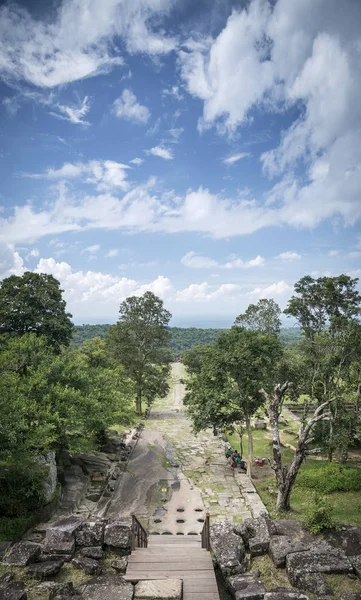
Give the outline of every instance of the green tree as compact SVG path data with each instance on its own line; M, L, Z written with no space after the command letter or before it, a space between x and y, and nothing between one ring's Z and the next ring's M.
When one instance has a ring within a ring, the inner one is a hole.
M272 299L260 299L258 303L249 305L244 314L240 314L235 320L235 324L246 328L253 331L257 331L261 333L279 336L280 334L281 322L280 318L281 310L277 303Z
M183 354L182 361L186 368L189 374L199 374L202 368L204 358L208 351L210 347L203 345L199 345L187 350Z
M54 350L59 352L62 346L68 346L72 337L73 325L70 319L72 315L66 312L66 304L62 297L62 293L59 282L51 275L27 272L22 276L13 275L3 280L0 285L0 334L21 335L31 332L45 337Z
M359 386L357 380L352 384L349 375L351 367L358 360L361 336L361 330L358 318L360 314L361 296L356 288L358 280L345 275L334 277L322 277L315 280L308 275L295 284L295 294L289 301L285 314L294 317L300 325L304 338L300 347L304 355L306 365L303 382L305 387L303 393L310 395L310 400L318 405L330 400L330 418L318 424L315 429L316 438L321 441L328 452L329 461L333 459L334 453L338 448L346 457L354 415L347 411L347 403L353 394L351 385Z
M282 354L282 348L280 342L272 335L268 335L234 326L227 333L223 333L205 355L200 373L192 377L187 385L186 403L197 430L211 426L216 427L241 421L245 422L248 435L248 473L251 474L253 458L253 441L251 425L251 418L264 402L264 398L260 392L260 388L273 382L276 375L277 364Z
M136 409L138 414L142 414L142 399L149 381L154 375L154 365L163 365L168 363L170 359L169 354L165 349L169 342L169 333L167 326L172 315L163 307L163 301L151 292L146 292L142 297L133 296L126 299L120 306L120 318L117 324L110 328L107 339L110 351L114 358L120 362L124 367L128 376L134 381L136 392Z

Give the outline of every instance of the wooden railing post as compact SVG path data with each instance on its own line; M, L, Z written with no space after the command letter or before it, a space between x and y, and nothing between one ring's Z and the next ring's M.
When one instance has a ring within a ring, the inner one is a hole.
M148 545L148 536L146 531L138 520L135 515L132 515L132 552L137 548L135 547L146 548Z
M201 535L202 541L202 548L204 548L208 551L210 551L211 547L210 542L210 516L207 512Z

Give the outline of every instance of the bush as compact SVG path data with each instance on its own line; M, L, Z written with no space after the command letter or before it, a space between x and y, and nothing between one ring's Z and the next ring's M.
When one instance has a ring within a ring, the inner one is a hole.
M310 503L306 511L305 526L312 534L316 534L324 530L334 527L335 523L333 517L334 507L326 497L316 492L313 496L310 497Z
M337 464L331 464L313 463L309 463L298 475L297 486L317 491L322 494L329 494L333 492L340 492L361 491L361 470L356 468L341 466Z
M0 516L11 518L25 517L40 508L44 502L43 492L46 473L44 467L29 460L22 459L18 461L14 460L0 462Z
M29 516L25 517L9 518L4 517L0 517L0 541L16 541L21 539L23 535L29 527L31 523L31 520Z

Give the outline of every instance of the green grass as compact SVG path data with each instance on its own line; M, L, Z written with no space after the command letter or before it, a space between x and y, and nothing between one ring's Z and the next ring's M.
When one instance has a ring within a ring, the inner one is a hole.
M23 516L25 517L10 518L4 517L0 517L0 541L18 541L30 526L31 518L30 516Z

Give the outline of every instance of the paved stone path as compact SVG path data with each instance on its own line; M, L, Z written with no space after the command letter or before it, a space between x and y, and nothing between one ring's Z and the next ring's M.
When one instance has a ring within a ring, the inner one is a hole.
M131 457L127 471L122 477L109 506L107 516L114 518L119 515L136 514L151 533L160 533L167 532L180 535L200 532L203 526L205 512L209 512L212 520L229 518L239 523L246 518L258 515L265 508L247 476L234 473L224 454L224 442L209 430L196 435L192 431L192 426L183 406L184 386L180 381L185 374L183 365L175 362L172 366L172 381L171 390L168 397L155 402L142 435Z

